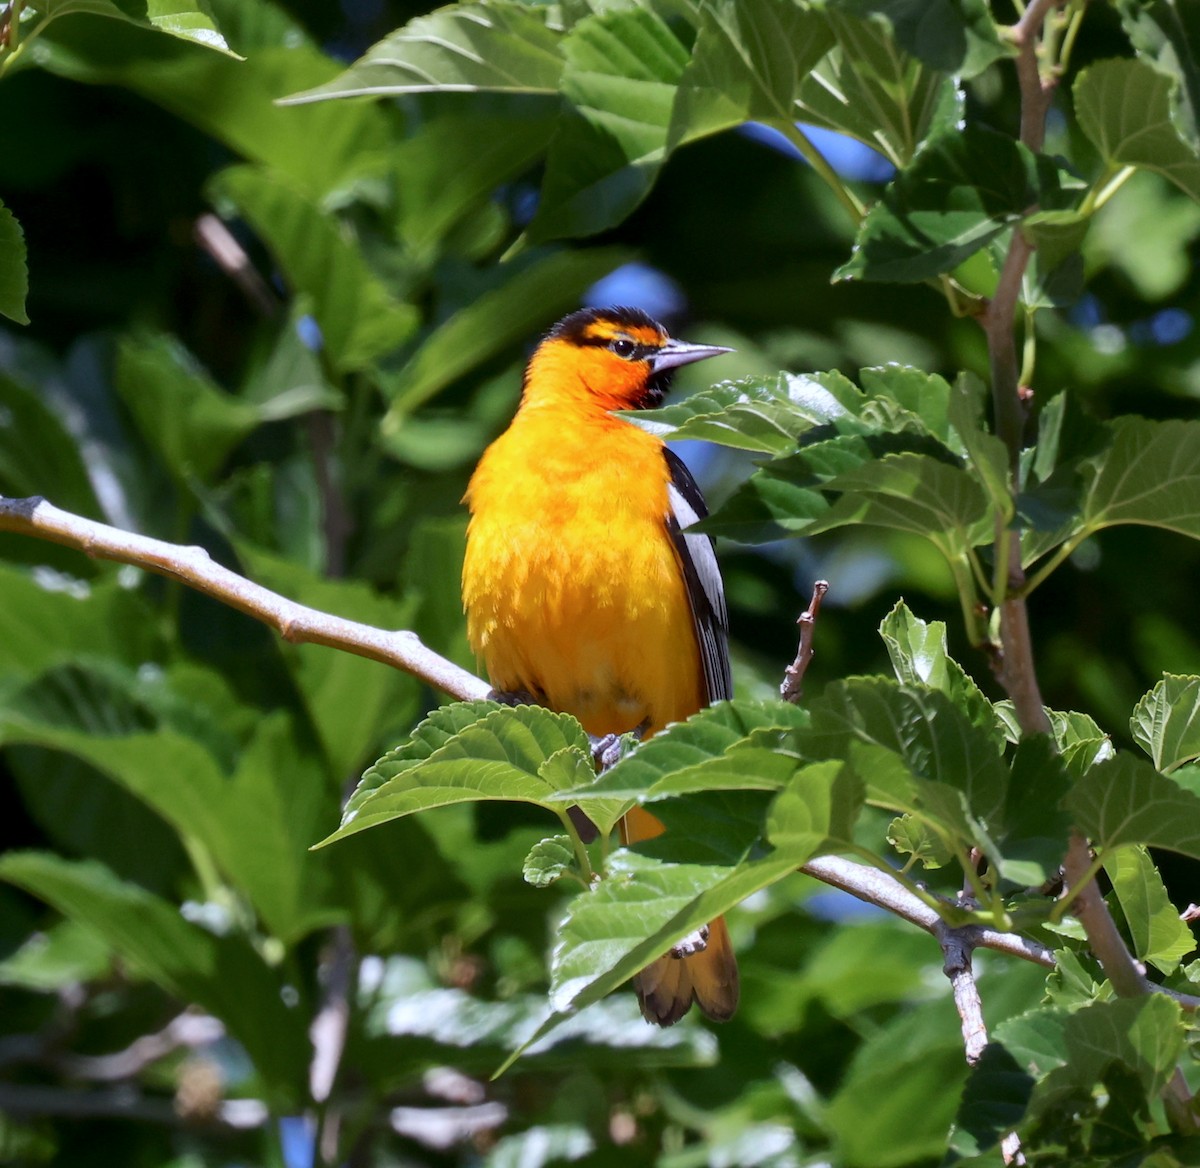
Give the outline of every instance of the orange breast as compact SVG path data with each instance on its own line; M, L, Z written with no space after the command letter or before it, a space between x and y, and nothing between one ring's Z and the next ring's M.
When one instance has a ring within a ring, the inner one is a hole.
M527 406L485 454L471 481L467 498L472 510L463 580L469 639L497 690L526 690L548 707L574 714L591 734L624 733L648 719L651 732L698 709L705 701L701 666L684 580L666 527L668 471L659 440L624 421L599 412L581 420L578 410Z

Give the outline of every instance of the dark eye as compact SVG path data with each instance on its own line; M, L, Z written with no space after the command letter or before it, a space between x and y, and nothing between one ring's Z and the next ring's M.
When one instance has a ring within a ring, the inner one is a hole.
M637 349L636 343L628 338L617 338L611 342L610 349L614 354L626 359L633 357Z

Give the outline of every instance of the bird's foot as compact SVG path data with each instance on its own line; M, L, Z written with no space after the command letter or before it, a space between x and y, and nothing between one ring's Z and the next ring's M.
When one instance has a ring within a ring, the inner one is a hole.
M522 690L507 691L492 689L487 696L489 700L508 706L535 705L540 704L535 696L528 691Z
M707 924L680 939L669 951L670 956L676 958L684 958L693 956L706 950L707 948L710 930Z
M602 736L589 735L592 754L598 773L607 771L624 757L626 753L639 743L649 726L649 718L645 718L640 724L624 734L619 735L610 733Z

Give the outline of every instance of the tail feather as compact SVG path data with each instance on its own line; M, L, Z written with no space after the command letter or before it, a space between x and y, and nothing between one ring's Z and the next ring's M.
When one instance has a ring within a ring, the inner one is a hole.
M707 1017L716 1021L726 1021L735 1013L739 997L739 979L736 959L724 919L719 917L710 922L706 948L685 957L667 954L657 959L633 977L633 982L643 1014L647 1021L664 1027L672 1025L683 1017L694 1002ZM622 836L626 843L653 838L662 832L662 825L653 815L638 806L628 812L622 822Z
M739 996L739 980L736 960L724 919L719 917L710 923L706 949L686 957L678 957L668 954L656 960L636 975L633 980L643 1015L648 1021L665 1027L673 1024L683 1017L694 1002L707 1017L716 1021L726 1021L735 1013Z

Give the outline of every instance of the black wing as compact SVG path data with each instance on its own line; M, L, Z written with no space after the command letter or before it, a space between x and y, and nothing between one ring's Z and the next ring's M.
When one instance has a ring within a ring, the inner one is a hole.
M687 532L687 527L708 515L704 499L687 466L669 449L663 448L670 475L669 492L670 509L666 519L667 528L680 562L690 602L710 702L732 698L732 681L728 650L728 619L722 582L712 539L707 535Z

